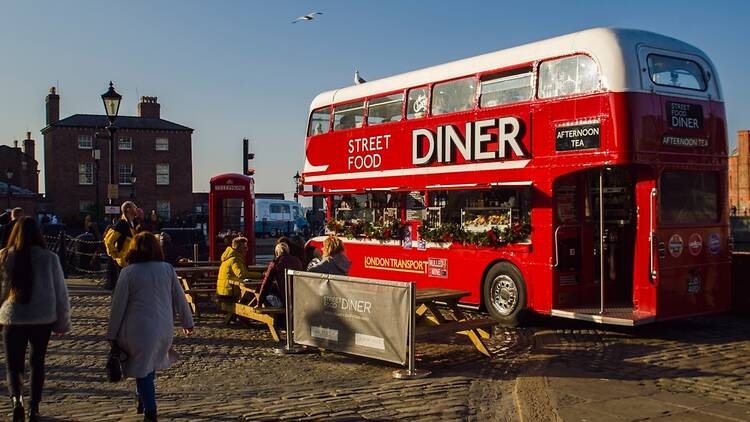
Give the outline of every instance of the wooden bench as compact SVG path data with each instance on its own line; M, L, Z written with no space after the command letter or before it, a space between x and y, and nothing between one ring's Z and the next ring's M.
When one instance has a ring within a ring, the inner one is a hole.
M231 302L224 301L220 303L221 309L229 314L266 324L269 331L275 341L281 341L275 326L277 320L280 316L285 314L285 307L276 308L259 306L260 300L258 292L260 285L260 281L231 281L229 282L233 289L235 301Z
M417 289L415 301L417 305L416 314L416 337L423 339L432 338L451 333L467 335L477 350L488 357L492 357L491 353L484 343L482 339L490 339L490 332L486 330L497 323L490 318L468 319L458 305L460 299L469 295L469 292L450 289L437 288ZM439 308L443 304L452 315L447 318Z
M179 277L179 280L183 288L187 301L190 306L194 316L199 317L199 311L198 304L200 303L211 302L216 293L215 280L212 287L194 284L188 279L183 277Z

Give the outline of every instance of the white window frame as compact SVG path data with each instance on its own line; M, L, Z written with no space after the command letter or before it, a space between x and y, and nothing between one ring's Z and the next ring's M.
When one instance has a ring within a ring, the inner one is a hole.
M155 151L169 151L169 138L156 138L155 141ZM161 142L162 140L161 145L160 144L160 140Z
M90 162L82 162L84 163L79 163L78 168L78 185L94 185L94 163Z
M122 151L131 150L133 149L133 141L131 137L122 137L117 140L119 141L118 142L117 149Z
M95 206L95 202L91 200L79 200L79 212L82 213L87 213L91 211L89 210Z
M89 150L93 149L93 136L91 135L78 135L78 149L85 150Z
M131 176L133 169L134 165L131 163L120 163L118 166L118 185L132 185Z
M171 220L171 205L170 201L166 200L156 200L156 210L157 216L161 217L164 220ZM163 211L166 207L166 213Z
M170 163L157 163L156 166L156 185L162 186L166 186L170 185ZM166 167L166 172L163 171ZM166 182L164 179L166 176Z

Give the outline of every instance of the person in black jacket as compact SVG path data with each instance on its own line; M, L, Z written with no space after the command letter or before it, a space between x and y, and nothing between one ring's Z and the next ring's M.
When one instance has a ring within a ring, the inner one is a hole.
M266 304L272 307L280 307L284 306L285 300L285 282L286 270L294 270L299 271L303 269L302 262L295 256L290 253L290 249L288 243L280 242L275 247L275 259L269 265L265 273L258 293L262 303Z

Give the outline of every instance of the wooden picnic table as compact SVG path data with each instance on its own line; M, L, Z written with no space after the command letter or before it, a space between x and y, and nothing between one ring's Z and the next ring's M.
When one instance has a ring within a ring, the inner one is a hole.
M251 280L235 281L233 280L228 283L233 287L234 295L234 301L224 301L220 302L221 308L227 313L266 324L269 331L275 341L281 341L275 326L276 320L285 313L285 307L276 308L260 306L260 299L258 292L261 282L260 280Z
M490 318L468 319L458 305L458 301L462 298L470 295L471 292L442 288L417 289L415 301L417 306L416 312L417 338L424 338L437 337L446 333L454 332L468 337L479 352L491 358L491 353L484 343L483 339L490 339L490 333L485 329L494 326L496 322ZM447 308L452 315L446 317L445 313L440 310L441 304Z
M176 267L192 267L219 266L221 263L221 261L196 261L188 260L186 261L178 261L173 265Z
M198 306L199 302L211 302L215 294L216 286L219 270L219 266L197 266L193 267L176 267L175 270L185 291L186 297L196 317L199 313ZM253 265L248 267L251 270L250 279L259 281L262 277L266 267L261 265Z
M195 277L203 278L214 277L214 279L218 276L219 266L202 266L200 267L178 267L174 268L176 273L179 277L192 278L197 278Z

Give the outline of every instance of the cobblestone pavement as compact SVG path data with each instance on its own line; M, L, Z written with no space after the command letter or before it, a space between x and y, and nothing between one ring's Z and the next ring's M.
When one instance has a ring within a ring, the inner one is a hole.
M181 357L175 366L156 375L160 420L191 421L286 420L582 420L581 415L590 415L589 420L601 419L605 413L597 413L598 398L591 391L607 391L618 397L632 397L635 391L682 396L700 402L703 409L723 409L710 414L730 420L750 419L750 364L747 359L750 351L750 319L727 316L708 317L627 330L542 318L533 327L514 329L496 327L488 344L495 356L491 360L476 352L465 337L459 336L439 342L417 344L417 367L432 370L432 375L424 380L400 381L392 379L391 371L398 368L381 362L323 352L282 356L272 353L276 344L260 326L224 325L218 315L207 314L198 320L193 338L175 337L175 347ZM109 308L109 297L79 284L71 287L75 330L69 335L52 338L47 361L48 375L42 411L48 421L137 421L132 396L133 381L114 384L105 383L103 366L108 346L103 340ZM656 418L680 414L647 413L629 420ZM0 415L9 414L9 400L1 400Z

